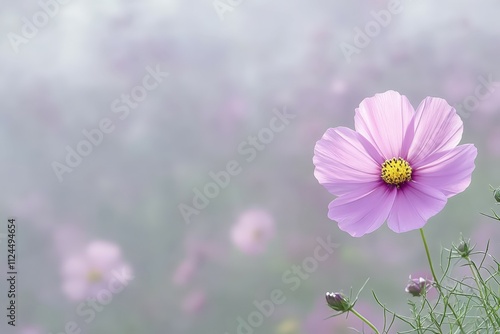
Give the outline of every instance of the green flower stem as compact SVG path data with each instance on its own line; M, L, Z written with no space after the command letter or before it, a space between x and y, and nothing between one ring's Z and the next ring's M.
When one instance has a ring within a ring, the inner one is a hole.
M445 306L445 311L447 306L448 307L449 307L456 320L461 332L465 334L465 332L462 326L462 324L458 316L451 305L451 304L448 303L448 297L443 294L442 289L435 273L430 254L423 229L424 228L420 228L420 232L421 236L423 242L427 257L430 268L433 278L434 282L439 293L443 298Z
M469 256L465 257L467 261L473 275L475 281L477 285L480 295L483 306L491 323L495 330L496 332L497 328L496 324L495 320L494 322L491 315L492 313L490 309L492 308L488 301L487 300L486 291L483 291L484 286L484 282L481 277L478 269L474 262L471 260ZM497 319L494 319L498 322L498 317L494 317ZM493 314L497 313L493 309ZM498 324L497 325L500 325L500 323L496 323Z
M353 308L349 311L351 312L355 315L361 320L369 326L376 334L380 334L380 333L374 325L367 319L359 313Z
M422 228L421 227L420 232L424 246L426 253L428 261L433 278L437 286L439 286L436 274L435 273L430 255L429 249L427 244L424 232ZM440 286L439 289L440 291Z

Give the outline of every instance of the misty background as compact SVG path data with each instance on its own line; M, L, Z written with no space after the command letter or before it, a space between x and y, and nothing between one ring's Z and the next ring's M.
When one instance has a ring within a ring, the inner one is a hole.
M329 127L353 126L354 110L364 98L392 89L408 97L415 108L427 96L442 97L458 109L464 123L463 143L474 143L479 151L470 188L449 200L444 210L429 221L425 228L434 261L438 263L441 249L459 241L461 234L484 250L488 239L500 237L499 225L479 214L496 207L488 185L499 186L498 163L500 156L500 28L497 15L500 5L497 1L365 1L162 0L126 1L3 1L0 13L0 153L1 189L0 266L1 278L7 273L7 218L17 219L17 327L7 326L7 281L0 279L1 333L207 333L211 334L256 333L294 334L350 333L364 328L353 316L323 320L333 313L323 299L327 291L355 292L370 278L356 309L379 326L383 323L383 310L374 302L371 289L392 309L409 314L405 289L409 275L430 275L418 231L397 235L385 226L363 238L352 238L327 217L328 203L334 198L313 178L313 147ZM131 271L120 292L110 292L109 281L124 267ZM490 251L498 257L500 249L492 243ZM336 244L333 252L323 244ZM88 298L98 298L95 308ZM405 327L397 322L394 331Z

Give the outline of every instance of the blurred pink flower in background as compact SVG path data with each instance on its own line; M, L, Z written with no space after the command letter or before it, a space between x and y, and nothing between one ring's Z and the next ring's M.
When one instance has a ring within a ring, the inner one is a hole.
M275 222L272 216L266 211L257 209L254 209L243 212L238 219L238 220L231 230L231 239L234 245L243 252L247 254L260 254L266 251L268 244L275 234Z
M122 256L120 247L113 243L105 241L93 241L87 245L83 251L70 256L64 262L62 268L63 283L62 287L63 291L68 298L75 301L95 296L102 290L108 288L112 281L119 277L131 279L132 271L129 265L124 262Z
M427 220L442 210L449 198L463 191L469 186L477 152L475 146L471 144L457 146L461 139L464 125L454 109L444 99L428 97L423 100L415 112L407 98L394 91L388 91L363 100L355 114L355 131L345 127L330 128L316 144L313 161L316 167L314 174L318 181L332 194L339 197L329 204L328 218L338 222L339 228L355 237L359 237L376 230L387 220L388 227L398 233L421 228L426 224Z
M206 303L206 293L202 290L195 290L186 296L182 302L181 306L182 310L186 313L193 314L200 312L204 307Z
M337 78L330 83L330 88L331 92L337 95L342 95L346 93L348 91L349 87L348 83L344 80Z
M184 245L186 253L186 258L192 257L197 259L201 263L210 260L221 260L224 256L226 252L224 248L221 244L216 241L198 235L188 234L185 240Z
M182 286L187 284L192 280L203 265L208 261L216 262L224 260L225 251L223 246L212 240L206 240L206 238L196 235L188 234L184 242L185 254L186 254L178 266L177 266L172 275L172 281L175 285Z
M174 272L172 279L173 283L180 286L185 285L191 281L195 275L199 265L199 262L196 257L190 256L183 260Z

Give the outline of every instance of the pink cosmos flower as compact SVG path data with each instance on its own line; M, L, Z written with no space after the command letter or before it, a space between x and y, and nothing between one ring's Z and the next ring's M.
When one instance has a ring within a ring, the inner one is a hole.
M409 277L409 281L405 289L405 291L415 297L421 296L425 294L427 294L427 292L432 286L432 281L427 279L423 277L414 278L413 279L411 275Z
M231 238L234 245L247 254L259 254L265 252L265 251L270 240L274 237L275 231L275 223L273 217L267 212L262 210L254 209L245 212L240 216L236 224L232 227L231 234Z
M64 280L62 288L68 298L75 301L82 300L89 297L97 296L105 290L116 291L123 289L125 284L132 278L132 270L123 260L120 248L115 244L103 241L93 241L80 253L69 257L62 266L62 275Z
M412 279L415 282L423 280L427 283L426 285L427 289L426 298L429 300L433 300L439 297L439 295L438 290L433 287L432 283L434 280L432 274L426 269L422 269L424 270L417 270L413 272L409 276L408 285ZM469 270L469 274L470 272L470 268L468 268Z
M314 174L317 179L329 192L338 197L330 203L328 217L338 222L339 228L358 238L377 229L386 221L390 229L399 233L421 228L425 225L428 219L442 210L449 198L465 190L471 182L471 175L475 167L474 161L477 154L475 146L471 144L457 146L461 139L464 125L454 109L444 99L429 97L425 98L415 111L406 97L394 91L389 91L363 100L355 114L355 131L345 127L329 128L322 138L317 142L313 161L316 167Z

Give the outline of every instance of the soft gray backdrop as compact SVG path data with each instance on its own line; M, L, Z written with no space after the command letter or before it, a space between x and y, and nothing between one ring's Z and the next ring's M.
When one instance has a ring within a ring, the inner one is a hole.
M192 0L28 1L2 2L0 13L0 108L1 232L6 234L7 217L17 217L18 282L17 327L11 329L2 310L1 333L246 333L343 333L350 326L363 329L353 318L323 320L330 314L323 301L325 291L357 289L371 277L358 308L377 324L382 322L382 310L373 303L372 288L389 305L404 311L408 296L403 292L409 274L428 274L418 232L397 235L385 227L358 240L342 232L326 216L331 195L313 178L313 146L328 127L353 126L353 112L363 98L392 88L407 96L415 107L426 96L443 97L458 108L465 125L463 142L473 142L479 150L472 184L467 191L451 199L445 209L425 226L435 261L439 261L439 250L463 236L471 236L484 249L487 239L500 236L500 227L478 215L495 206L488 185L499 185L498 162L500 155L500 84L486 83L500 81L498 1L334 1ZM89 321L77 311L83 301L71 300L63 288L68 279L65 267L72 256L88 264L88 272L77 271L85 284L106 283L92 261L84 253L99 239L120 250L117 261L133 268L133 280ZM212 198L193 200L213 179L211 172L221 175L220 186L208 186ZM6 235L2 233L0 257L1 277L6 274ZM334 252L317 252L318 237L335 244ZM6 279L0 279L1 310L7 306ZM277 113L293 115L285 122L272 121ZM273 123L280 131L266 130ZM229 167L233 174L218 173Z

